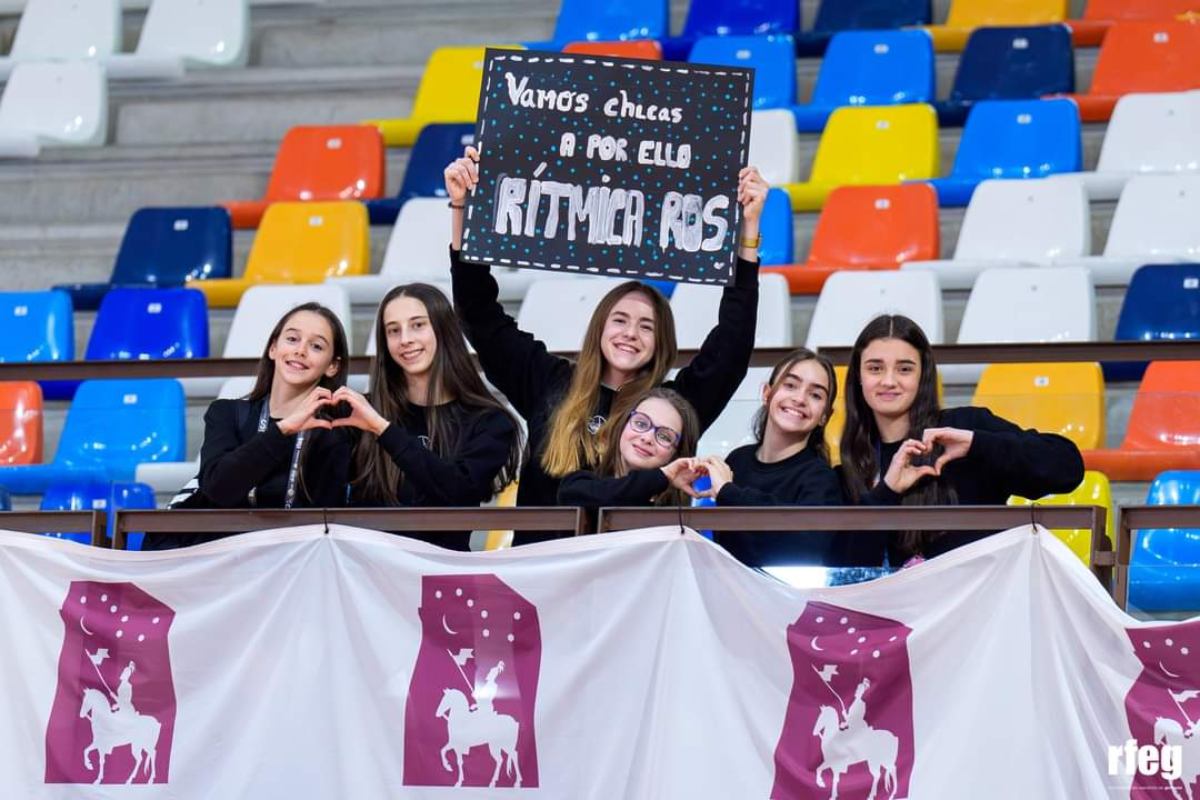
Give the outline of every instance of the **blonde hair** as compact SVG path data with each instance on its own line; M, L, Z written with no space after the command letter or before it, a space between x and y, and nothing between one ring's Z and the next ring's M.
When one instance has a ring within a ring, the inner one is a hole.
M535 454L547 474L553 477L561 477L580 469L593 467L600 462L602 442L613 425L621 426L639 398L664 380L677 355L674 319L669 303L657 289L635 281L627 281L610 290L597 306L590 320L567 391L550 417L545 445L541 454ZM648 299L654 310L655 344L653 356L634 379L619 388L607 421L595 435L588 430L588 423L595 411L600 395L604 361L601 349L603 331L611 311L622 298L639 291Z

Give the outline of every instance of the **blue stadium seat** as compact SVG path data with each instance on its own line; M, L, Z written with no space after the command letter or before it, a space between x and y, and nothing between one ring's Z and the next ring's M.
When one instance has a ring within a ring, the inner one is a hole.
M786 191L778 187L769 190L760 221L761 245L759 251L760 263L765 266L791 264L794 260L793 214L789 197Z
M662 39L663 57L668 60L686 60L692 46L698 38L706 36L772 34L776 33L791 34L799 30L800 24L797 0L692 0L681 36Z
M9 492L1 486L0 489L0 511L7 511L11 510L11 498Z
M1200 339L1200 263L1170 263L1144 265L1135 272L1124 297L1115 333L1115 341L1147 341ZM1131 381L1140 380L1147 366L1147 362L1107 362L1103 364L1106 381Z
M1200 529L1139 530L1130 565L1129 603L1131 607L1150 613L1200 610ZM1158 475L1150 487L1147 498L1147 505L1200 505L1200 471L1168 471Z
M932 23L932 5L930 0L821 0L812 30L798 35L796 39L796 51L798 56L819 56L824 52L834 34L849 30L891 29Z
M787 35L768 35L764 36L710 36L699 39L692 49L689 59L692 63L754 68L754 97L752 105L753 109L789 108L795 104L796 90L796 69L793 38Z
M0 339L0 363L43 361L69 361L74 359L74 332L72 303L69 295L61 291L43 291L39 292L0 292L0 330L4 331Z
M209 354L208 315L204 294L198 290L187 288L116 288L105 296L95 320L85 355L86 360L150 360L196 358L207 358Z
M168 287L183 286L188 279L229 278L232 274L232 240L230 213L223 207L158 207L140 209L133 214L126 228L110 279L107 283L67 284L54 287L70 293L75 309L95 311L110 288L118 286L153 286Z
M443 174L446 165L463 154L464 147L473 142L475 125L470 123L431 123L422 128L410 153L402 183L395 197L365 201L371 225L394 225L402 205L408 200L415 197L446 197Z
M139 462L182 461L186 458L185 401L182 385L175 379L139 379L135 380L91 380L81 385L67 414L55 457L49 464L0 467L0 484L14 494L40 494L51 484L68 479L131 480Z
M1058 173L1079 171L1082 167L1082 150L1079 114L1075 102L1065 99L1050 100L991 100L978 102L971 111L962 135L953 167L949 176L928 181L937 190L940 207L966 206L978 183L986 179L1012 179L1039 178Z
M931 37L923 30L898 31L851 31L838 33L833 38L821 62L820 69L810 103L794 107L798 132L822 132L829 115L838 107L852 105L882 105L930 102L935 96L934 56Z
M77 511L104 510L107 514L107 536L111 541L115 525L115 512L124 509L155 509L156 505L153 489L145 483L117 481L105 481L84 479L58 482L47 488L38 507L43 511ZM51 533L46 535L89 544L91 540L91 532L77 531ZM130 533L127 539L127 550L141 550L144 533Z
M971 107L975 102L992 99L1036 99L1046 95L1075 92L1074 59L1070 29L1064 25L1021 27L980 27L972 33L961 56L954 83L947 100L935 104L941 126L962 126L966 120Z
M525 45L531 49L559 49L574 41L617 41L646 38L659 39L669 34L669 15L668 0L606 0L600 3L593 0L562 0L552 40L547 42L529 42Z

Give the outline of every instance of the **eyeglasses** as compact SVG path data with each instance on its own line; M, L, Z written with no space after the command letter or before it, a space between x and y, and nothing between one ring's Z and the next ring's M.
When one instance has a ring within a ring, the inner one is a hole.
M656 443L665 448L673 448L677 446L681 437L680 433L668 427L655 425L653 421L648 415L636 410L630 413L628 424L631 429L638 433L653 432Z

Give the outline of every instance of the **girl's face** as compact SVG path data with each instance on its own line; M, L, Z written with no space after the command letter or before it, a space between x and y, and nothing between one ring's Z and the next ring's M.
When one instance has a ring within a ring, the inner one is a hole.
M887 338L874 340L862 351L860 364L861 384L865 401L875 414L891 418L906 415L915 401L921 376L921 358L917 349L903 340Z
M774 387L764 387L764 401L768 406L768 425L785 434L798 437L808 434L816 427L826 421L830 388L828 374L818 362L810 359L793 363L776 381Z
M640 292L635 291L627 294L618 301L608 314L601 337L600 347L603 357L610 366L621 373L633 374L646 365L654 355L655 345L655 310L649 299Z
M268 356L275 363L274 379L295 387L313 386L323 377L332 377L337 374L338 364L334 362L333 332L329 323L322 315L311 311L299 311L287 319L280 334L268 349Z
M661 398L651 397L640 403L627 420L619 441L620 454L628 469L653 469L663 466L672 459L678 447L682 425L682 418L672 404Z
M401 296L389 302L383 311L382 316L388 352L394 362L402 368L408 376L425 375L432 367L437 350L438 344L425 304L413 297Z

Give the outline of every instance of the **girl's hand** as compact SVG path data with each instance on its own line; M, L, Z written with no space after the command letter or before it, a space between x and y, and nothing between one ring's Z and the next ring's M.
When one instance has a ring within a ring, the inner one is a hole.
M898 494L904 494L916 483L924 477L939 475L938 470L933 466L917 466L912 463L914 459L927 453L931 449L923 442L912 438L903 443L891 461L887 472L882 481L894 492Z
M952 428L929 428L924 431L922 440L928 452L932 452L934 448L939 445L943 448L943 452L937 459L933 467L938 475L946 463L966 456L970 449L973 439L974 431Z
M733 482L734 476L732 470L724 460L718 456L709 456L703 459L703 463L710 478L711 485L710 489L704 492L704 496L716 498L724 486Z
M747 166L740 171L737 198L743 209L743 217L745 225L743 232L749 239L758 234L758 225L763 209L768 191L770 187L762 177L757 168L753 166ZM752 231L749 226L753 226Z
M455 205L462 205L468 193L476 187L478 180L478 150L473 146L466 146L463 156L450 163L444 170L445 187L451 203Z
M346 386L341 386L332 396L332 404L345 403L350 407L351 413L347 416L332 421L332 427L355 427L378 436L382 434L390 424L388 420L380 415L363 395Z
M327 429L331 428L331 423L327 420L316 417L317 412L329 404L331 397L331 393L329 389L317 386L305 397L293 412L276 424L280 432L287 436L294 435L304 430L319 428Z
M703 496L692 487L692 483L698 478L705 473L704 468L698 459L688 458L679 458L660 468L672 486L693 498L698 498Z

